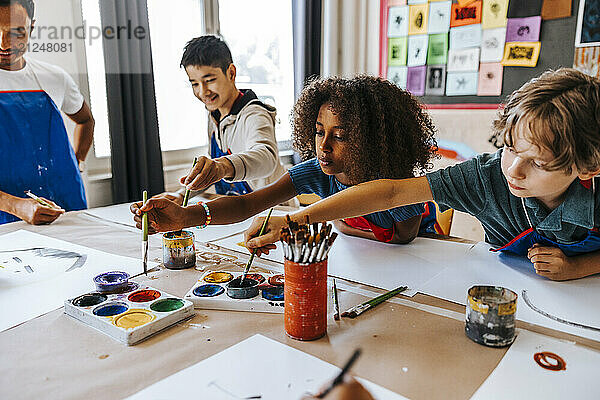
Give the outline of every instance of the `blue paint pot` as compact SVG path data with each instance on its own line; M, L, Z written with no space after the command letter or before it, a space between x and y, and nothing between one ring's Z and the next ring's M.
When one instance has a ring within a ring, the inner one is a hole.
M130 276L128 273L119 271L113 271L109 272L106 272L98 275L93 279L95 284L98 291L103 293L120 291L124 289L128 286L128 280Z
M120 314L128 310L127 304L120 302L113 302L100 306L93 310L93 314L99 316L104 317L108 317Z
M282 286L273 286L269 287L266 287L262 289L262 297L267 300L276 301L283 301L284 299L284 287Z
M195 288L193 291L193 294L198 297L214 297L221 294L226 290L222 286L215 284L205 284Z

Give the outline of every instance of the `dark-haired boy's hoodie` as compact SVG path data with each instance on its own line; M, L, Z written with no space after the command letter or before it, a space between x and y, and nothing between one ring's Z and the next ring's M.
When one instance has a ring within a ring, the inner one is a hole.
M229 114L219 122L220 116L218 110L211 113L209 120L208 141L210 145L213 134L222 151L232 153L226 156L233 165L236 173L230 182L246 181L253 190L259 189L279 179L286 172L280 161L275 133L275 125L276 109L261 102L252 90L240 90L241 94L233 105Z

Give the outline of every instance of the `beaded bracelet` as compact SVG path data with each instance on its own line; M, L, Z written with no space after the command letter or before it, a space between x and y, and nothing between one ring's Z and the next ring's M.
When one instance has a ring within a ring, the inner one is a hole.
M207 204L203 202L199 202L198 204L203 206L206 214L205 222L203 225L197 226L198 229L202 229L207 227L210 223L212 218L210 212L209 208Z

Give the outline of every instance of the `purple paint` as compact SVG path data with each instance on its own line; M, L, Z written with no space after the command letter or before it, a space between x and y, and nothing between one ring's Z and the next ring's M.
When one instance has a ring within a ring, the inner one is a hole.
M100 292L110 292L119 291L127 287L130 275L128 273L119 271L113 271L109 272L106 272L98 275L93 279L97 289Z
M510 18L507 20L506 35L506 42L535 42L539 41L541 22L541 16L533 16L535 17L517 18Z

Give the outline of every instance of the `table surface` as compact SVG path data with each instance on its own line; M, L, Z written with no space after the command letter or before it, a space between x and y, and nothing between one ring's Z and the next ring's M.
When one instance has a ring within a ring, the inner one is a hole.
M468 399L495 368L507 350L486 347L470 341L464 333L464 306L420 294L412 298L398 297L401 302L387 302L355 319L334 320L329 314L327 336L307 343L286 337L283 326L283 314L204 310L196 310L195 316L134 346L126 346L63 313L62 307L0 333L0 399L51 398L71 399L94 398L112 399L123 398L225 349L257 333L295 348L340 367L358 345L364 350L361 359L352 370L354 374L412 399ZM23 229L114 254L139 258L139 230L89 217L82 212L70 212L51 225L33 226L20 222L0 226L0 234ZM160 267L145 276L137 276L135 281L153 286L174 295L183 297L202 273L194 269L175 271ZM365 297L350 290L339 291L341 310L364 301ZM157 235L151 237L149 259L161 258L161 245ZM566 334L520 323L522 327L561 338L574 339ZM352 288L382 292L359 284L337 280ZM580 343L599 349L600 343L577 339ZM257 265L268 266L270 262L258 260ZM236 254L242 259L248 255Z

